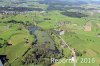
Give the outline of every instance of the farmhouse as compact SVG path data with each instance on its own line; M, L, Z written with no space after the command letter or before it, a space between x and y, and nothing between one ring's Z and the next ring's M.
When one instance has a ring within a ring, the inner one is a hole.
M65 33L65 31L61 29L53 29L56 31L55 34L57 31L57 34L62 35L66 34ZM53 32L54 32L54 31L53 30Z
M74 57L70 57L72 58L68 60L70 60L74 62L75 62L75 58Z
M67 48L68 47L62 40L61 45L63 48Z
M63 30L61 30L59 34L60 35L64 35L65 31Z

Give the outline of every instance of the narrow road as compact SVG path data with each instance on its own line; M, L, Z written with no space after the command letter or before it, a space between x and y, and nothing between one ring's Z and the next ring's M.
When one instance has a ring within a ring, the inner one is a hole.
M72 53L74 57L74 66L76 66L76 55L75 50L68 45L60 35L59 38L63 41L65 45L67 45L68 48Z

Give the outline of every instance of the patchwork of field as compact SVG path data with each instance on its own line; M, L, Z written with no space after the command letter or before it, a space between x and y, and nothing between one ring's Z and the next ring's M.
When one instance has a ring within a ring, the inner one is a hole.
M0 47L2 46L4 47L0 48L0 56L1 55L7 55L8 58L10 58L9 62L12 63L14 62L16 58L21 57L27 50L30 46L30 45L32 42L33 40L34 42L34 36L30 35L28 30L27 30L23 28L20 29L22 30L18 29L24 25L18 24L12 24L14 25L10 24L0 23L0 39L1 37L0 42ZM5 44L9 44L10 45L5 45Z
M51 50L56 50L55 45L57 45L57 49L58 48L63 51L63 58L69 59L68 58L73 55L71 53L67 47L63 47L63 46L61 43L61 39L59 39L59 33L56 31L63 30L64 32L64 34L60 36L68 43L68 45L76 50L77 50L78 54L77 59L86 58L95 58L95 63L80 63L80 61L78 61L77 66L98 66L100 63L100 18L99 20L100 14L96 13L94 14L96 15L85 17L79 18L69 17L62 14L60 13L63 11L53 10L51 11L36 11L28 13L18 14L14 15L8 14L10 15L2 14L0 16L0 55L7 55L8 60L9 58L9 64L10 62L12 66L18 66L19 63L19 66L21 62L19 62L21 58L22 59L23 59L23 55L28 51L28 49L32 48L34 46L31 46L34 41L37 40L37 44L40 44L37 46ZM36 26L42 29L38 30L36 30L34 34L30 34L30 32L28 29L29 26L33 25L31 26ZM73 63L63 63L57 64L59 63L55 63L51 66L73 66ZM47 43L47 45L44 44ZM35 37L34 35L35 33ZM31 66L31 64L29 65Z

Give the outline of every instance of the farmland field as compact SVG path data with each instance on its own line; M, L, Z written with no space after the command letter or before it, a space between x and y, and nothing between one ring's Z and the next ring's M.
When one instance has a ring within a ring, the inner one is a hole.
M4 0L0 0L0 61L2 61L0 64L0 66L4 65L5 66L100 66L100 4L99 6L100 1L98 0L97 1L93 0L77 0L79 1L72 0L68 1L64 0L19 0L7 0L9 1Z

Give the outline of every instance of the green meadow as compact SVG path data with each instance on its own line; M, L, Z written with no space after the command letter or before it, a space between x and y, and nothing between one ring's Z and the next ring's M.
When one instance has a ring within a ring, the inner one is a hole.
M55 50L58 51L59 55L57 55L57 58L63 59L64 58L68 59L69 58L73 55L72 54L68 47L63 47L61 43L61 39L59 39L59 30L63 30L64 32L63 36L62 34L61 36L68 45L76 50L78 54L77 59L79 59L77 65L78 66L98 66L100 63L100 21L99 16L100 18L100 14L96 13L92 16L88 13L89 15L90 16L78 18L66 16L60 13L64 11L54 10L49 11L49 10L47 11L34 11L25 13L17 14L0 14L0 55L7 55L8 61L11 65L12 66L42 66L41 64L45 64L50 62L50 58L56 56L56 52L54 53L53 53ZM81 59L80 61L81 58L95 58L95 63L80 63ZM73 63L55 63L50 66L73 66ZM34 26L39 28L41 29L35 29L34 33L27 28L31 26ZM44 4L40 5L42 4L36 5L36 4L33 6L39 7L44 9L48 6ZM37 60L36 60L37 55L38 56L41 61ZM34 3L28 2L28 4L32 4ZM91 29L92 30L88 30L90 27ZM38 51L40 50L43 51L43 52ZM32 60L32 59L36 59L35 60L36 61ZM37 65L34 65L35 63L36 62ZM45 65L43 66L48 66L49 65ZM87 13L87 12L85 13L86 15ZM26 61L26 62L24 61L25 59ZM31 60L28 59L30 58ZM88 31L86 31L87 29ZM48 57L49 55L50 57ZM49 60L47 59L49 58ZM47 55L44 55L45 54ZM44 60L41 60L42 59ZM45 62L42 62L43 61Z

